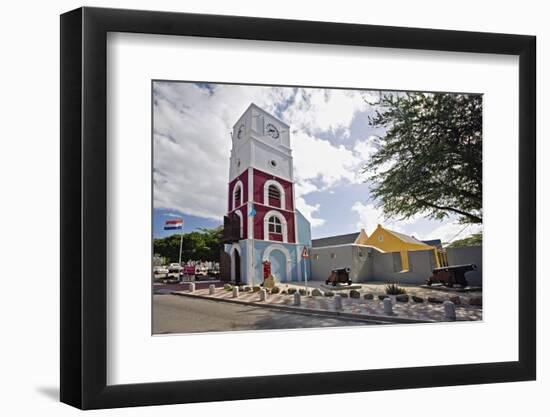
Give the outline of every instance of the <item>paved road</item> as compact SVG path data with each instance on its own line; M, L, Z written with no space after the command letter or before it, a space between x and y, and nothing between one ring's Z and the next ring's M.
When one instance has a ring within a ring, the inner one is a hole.
M276 311L266 308L232 304L224 302L197 299L166 294L167 295L153 295L153 334L243 330L278 329L311 328L345 326L365 326L369 323L351 320Z

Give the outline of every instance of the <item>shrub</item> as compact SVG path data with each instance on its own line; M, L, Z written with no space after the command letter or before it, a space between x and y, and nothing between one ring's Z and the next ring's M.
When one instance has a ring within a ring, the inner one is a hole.
M293 295L295 292L296 294L296 288L288 288L288 294Z
M301 288L298 290L300 295L305 296L307 294L305 289Z
M287 293L288 295L287 290L282 290L281 294L283 295L287 295Z
M278 294L280 291L279 287L276 286L271 289L271 294Z
M226 291L232 291L233 287L231 284L227 283L225 285L224 283L223 289Z
M378 299L381 300L385 300L383 299L388 298L388 295L382 294L383 295L378 295Z
M403 288L395 284L390 284L385 286L385 290L386 294L391 295L393 295L406 294L406 290Z
M443 303L444 302L440 299L435 297L428 297L427 300L429 302L439 304Z
M256 293L254 292L259 292L261 289L261 287L259 286L254 286L252 289L253 292Z
M414 295L412 295L412 299L413 301L418 303L422 303L424 302L424 298Z
M249 286L244 286L243 289L244 292L248 292L252 290L251 289Z
M330 297L334 296L334 293L331 291L325 291L324 294L325 297Z
M374 299L374 295L370 293L368 293L363 296L364 298L364 299L368 300L372 300Z
M340 294L342 298L348 298L348 294L344 292L340 293L338 294Z
M323 295L321 291L317 289L313 289L311 293L312 296L321 296Z

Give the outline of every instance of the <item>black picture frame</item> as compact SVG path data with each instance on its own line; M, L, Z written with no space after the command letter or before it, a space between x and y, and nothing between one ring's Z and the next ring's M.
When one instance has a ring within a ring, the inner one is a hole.
M61 306L61 401L82 409L90 409L291 396L533 380L536 376L536 141L536 38L532 36L287 20L84 7L61 15ZM277 41L514 55L519 56L519 272L519 361L506 362L266 376L107 386L107 284L106 280L107 198L107 182L106 41L108 32L121 32Z

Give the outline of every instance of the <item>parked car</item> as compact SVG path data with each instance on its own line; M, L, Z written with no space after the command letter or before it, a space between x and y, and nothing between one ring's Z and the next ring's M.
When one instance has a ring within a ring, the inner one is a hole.
M155 266L153 269L153 274L155 279L160 279L165 278L167 277L169 272L167 268L164 266Z
M201 277L206 277L208 276L208 272L207 268L201 266L197 266L196 268L195 266L195 277L196 275L197 279L201 279Z

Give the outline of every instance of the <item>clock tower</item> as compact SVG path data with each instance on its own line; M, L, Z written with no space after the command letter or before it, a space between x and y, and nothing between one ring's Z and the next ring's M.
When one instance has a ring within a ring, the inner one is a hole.
M231 257L231 280L238 283L259 284L263 281L262 266L267 263L276 281L285 282L301 279L303 267L297 253L297 245L307 245L310 241L309 223L295 208L292 153L290 143L290 129L287 124L252 103L235 124L232 131L232 146L230 160L227 211L224 221L224 235L227 251Z

